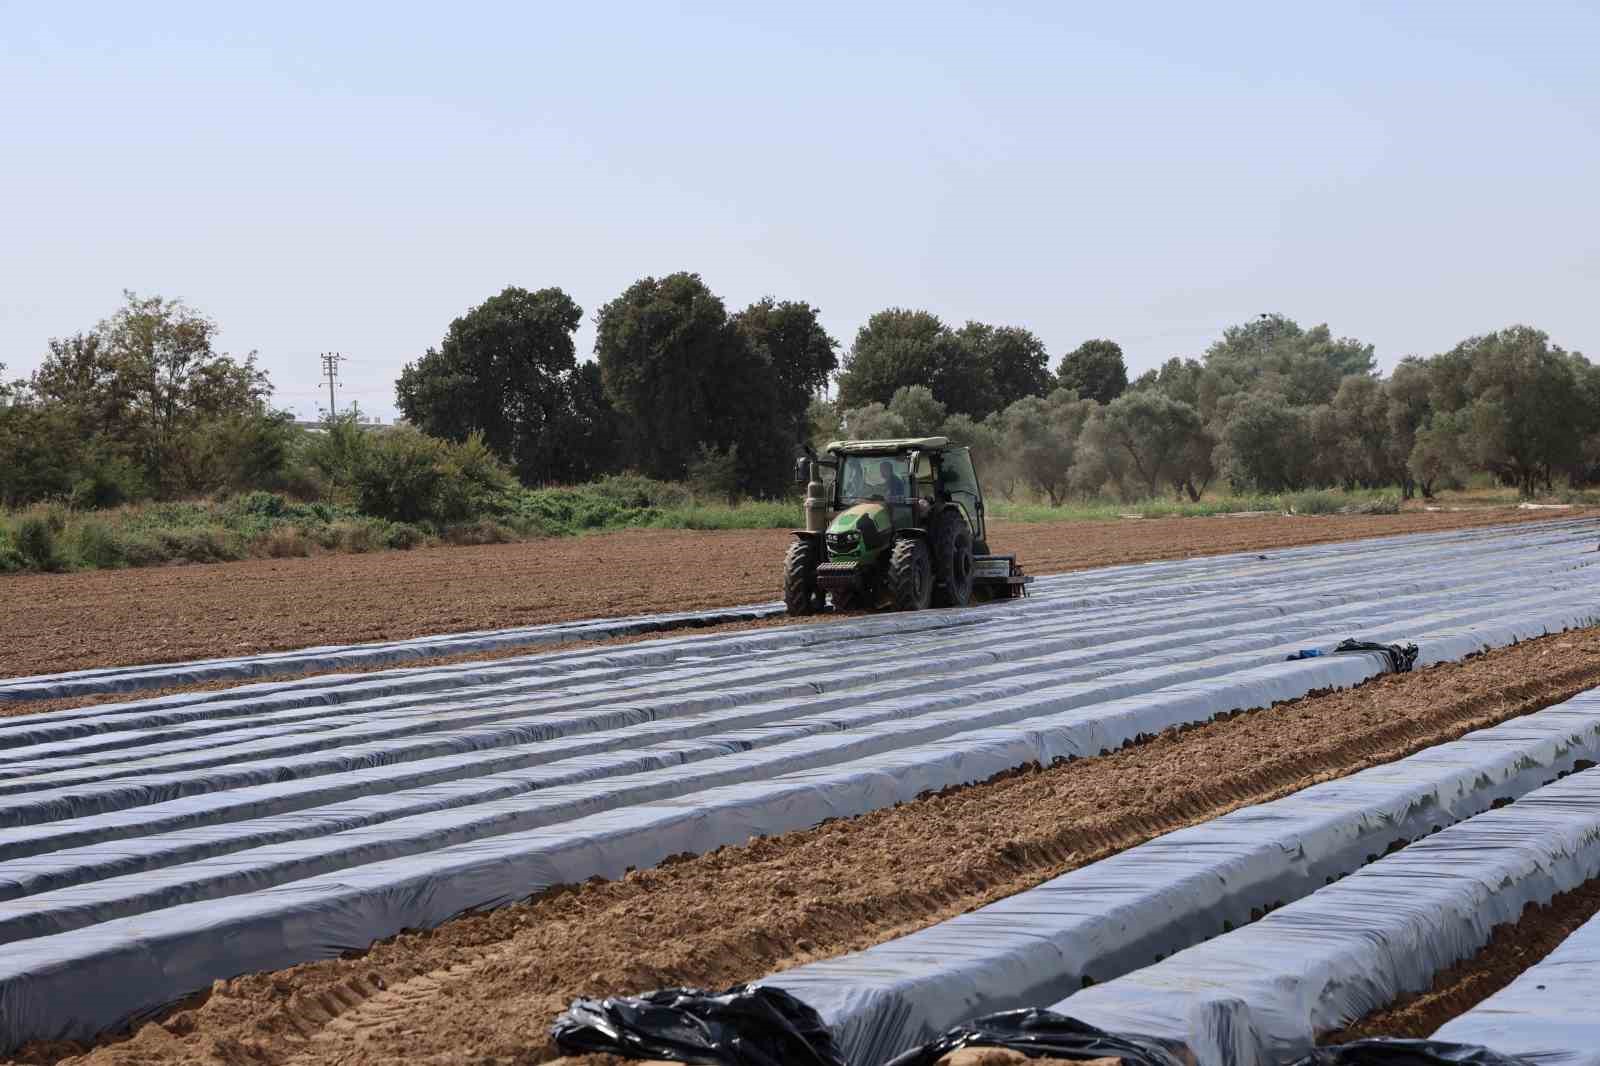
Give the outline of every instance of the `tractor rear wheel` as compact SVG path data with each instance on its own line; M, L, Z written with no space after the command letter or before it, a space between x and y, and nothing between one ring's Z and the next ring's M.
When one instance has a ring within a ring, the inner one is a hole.
M816 570L819 560L819 548L815 541L808 539L796 539L789 548L785 562L783 594L787 612L791 616L808 615L814 612L816 605Z
M941 518L936 531L933 555L933 566L935 579L934 600L940 606L964 607L971 603L973 590L973 537L964 517L957 509L946 510Z
M906 537L894 543L888 569L887 582L895 607L899 610L921 610L930 606L933 587L932 563L926 542L920 537Z

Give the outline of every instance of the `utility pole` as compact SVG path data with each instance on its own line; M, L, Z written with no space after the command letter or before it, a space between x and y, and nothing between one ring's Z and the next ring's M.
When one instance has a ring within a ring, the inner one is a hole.
M337 416L337 408L335 394L335 386L339 364L343 356L337 352L323 352L321 356L323 372L328 384L330 403L329 409L330 417Z

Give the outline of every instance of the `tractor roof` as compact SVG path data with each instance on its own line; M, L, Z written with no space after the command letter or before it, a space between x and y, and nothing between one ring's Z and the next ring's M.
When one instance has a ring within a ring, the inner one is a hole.
M848 454L894 454L914 450L930 451L943 449L949 446L949 439L940 435L932 437L867 440L842 440L829 442L824 451Z

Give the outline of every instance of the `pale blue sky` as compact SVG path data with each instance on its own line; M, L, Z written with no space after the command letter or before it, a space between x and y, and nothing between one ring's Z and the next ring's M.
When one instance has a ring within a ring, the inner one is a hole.
M451 318L507 285L564 287L592 315L638 276L695 269L734 309L765 294L812 301L845 346L869 313L894 304L1035 329L1056 357L1090 336L1121 341L1135 371L1199 350L1226 325L1272 310L1375 342L1383 364L1517 321L1540 325L1566 346L1600 354L1600 3L905 3L433 3L416 4L0 3L0 195L5 205L0 277L0 358L15 375L35 366L48 338L88 327L117 306L121 288L184 298L220 321L224 349L259 349L286 406L314 413L320 350L347 353L345 401L391 417L394 373L441 336Z

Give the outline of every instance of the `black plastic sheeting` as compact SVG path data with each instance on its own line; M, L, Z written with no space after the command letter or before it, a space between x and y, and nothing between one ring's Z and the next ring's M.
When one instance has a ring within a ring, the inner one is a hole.
M1362 1040L1342 1045L1320 1048L1295 1062L1292 1066L1535 1066L1530 1059L1504 1055L1484 1047L1428 1040L1376 1038Z
M689 987L665 989L641 996L579 999L555 1021L551 1034L562 1051L569 1054L606 1053L632 1058L739 1066L846 1066L817 1012L783 990L757 985L737 985L718 995Z
M1410 672L1413 668L1419 653L1416 643L1401 643L1383 644L1351 638L1343 641L1335 647L1333 654L1342 654L1366 652L1376 652L1385 656L1391 672L1399 673Z
M735 1066L848 1066L817 1012L798 998L768 985L737 985L718 995L693 988L669 988L643 995L575 1000L552 1026L552 1037L565 1054L605 1053L629 1058ZM896 1057L888 1066L935 1066L942 1057L964 1048L1000 1048L1019 1052L1030 1058L1048 1057L1072 1061L1118 1058L1123 1066L1185 1066L1167 1042L1129 1034L1110 1033L1049 1009L1024 1009L991 1014L950 1030L930 1042ZM1416 1064L1460 1062L1477 1065L1477 1059L1417 1059ZM1481 1066L1518 1066L1510 1060L1484 1060ZM1394 1059L1393 1066L1407 1066L1411 1060Z
M1118 1058L1123 1066L1184 1066L1165 1042L1127 1034L1109 1033L1065 1015L1046 1009L1028 1009L991 1014L950 1030L932 1042L898 1056L887 1066L934 1066L943 1056L967 1047L1000 1048L1019 1052L1030 1058L1049 1057L1071 1061Z

